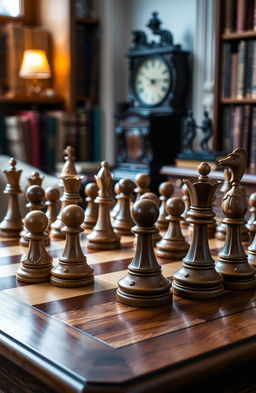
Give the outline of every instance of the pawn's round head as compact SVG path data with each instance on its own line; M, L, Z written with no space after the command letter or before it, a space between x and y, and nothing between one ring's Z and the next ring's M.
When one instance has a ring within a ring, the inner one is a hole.
M58 200L60 196L60 192L58 188L52 187L47 187L45 191L45 196L48 201L54 202Z
M45 194L43 188L37 185L31 185L33 186L29 186L26 191L26 197L29 202L42 202L44 198Z
M141 199L148 199L152 201L159 207L160 205L160 201L156 194L155 194L151 192L146 192L148 193L144 193L140 198Z
M174 216L180 216L184 210L185 206L185 205L181 198L175 197L168 199L166 203L166 211L169 215Z
M81 227L79 226L83 223L84 217L84 212L82 208L80 206L76 205L68 205L63 209L61 214L61 218L63 222L67 227L74 228Z
M197 169L199 174L203 177L205 177L210 173L211 169L210 165L206 162L201 162L198 167Z
M166 181L166 182L161 183L159 187L159 193L164 196L164 197L169 198L171 197L174 191L174 187L172 183L170 181Z
M26 228L30 233L35 234L43 233L46 229L48 225L48 219L45 213L41 211L33 211L28 213L25 217L24 222Z
M134 188L134 183L129 179L121 179L118 184L119 184L119 192L125 194L125 195L129 195L133 192Z
M150 182L150 176L148 174L142 173L140 173L135 176L135 182L138 187L143 188L147 188L149 186Z
M249 198L249 203L250 207L256 207L256 193L252 193Z
M140 199L139 201L135 202L132 208L132 217L134 221L138 226L143 227L152 227L156 221L159 215L159 209L156 204L152 200L148 199Z
M88 183L85 187L84 192L85 190L85 195L93 199L95 199L97 197L98 193L98 188L96 184L97 183L92 182L90 183Z

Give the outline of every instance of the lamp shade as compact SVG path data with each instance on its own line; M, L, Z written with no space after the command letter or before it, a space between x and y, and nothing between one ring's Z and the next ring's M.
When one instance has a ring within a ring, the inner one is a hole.
M41 50L25 50L23 56L23 58L19 74L20 77L27 78L32 78L45 79L50 77L51 76L51 72L49 64L46 55L45 51Z

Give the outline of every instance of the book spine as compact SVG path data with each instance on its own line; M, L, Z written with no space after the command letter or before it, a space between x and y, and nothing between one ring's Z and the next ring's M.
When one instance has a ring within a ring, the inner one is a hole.
M256 168L256 107L254 106L252 110L252 122L251 135L250 152L249 157L250 155L250 165L249 163L250 169L255 170Z
M223 48L223 61L222 88L222 97L227 98L229 98L231 93L231 74L230 70L231 64L231 44L229 43L224 43Z
M234 29L234 21L233 17L234 15L233 6L234 8L233 0L226 0L225 5L225 12L224 29L224 33L231 33Z
M247 44L247 52L245 68L245 94L246 98L251 98L252 94L252 83L253 63L253 49L254 51L253 45L254 43L251 39Z
M246 43L243 39L242 41L240 41L238 49L238 62L237 81L237 92L236 97L240 99L244 97L245 68L246 50Z
M243 0L237 0L237 5L236 22L236 30L237 32L241 32L244 31L245 27L246 11L246 5L247 1Z

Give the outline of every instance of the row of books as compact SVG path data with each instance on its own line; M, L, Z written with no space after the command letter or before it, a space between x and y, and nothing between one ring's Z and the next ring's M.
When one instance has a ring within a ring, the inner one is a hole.
M80 18L97 18L98 16L98 5L96 0L75 0L75 8L76 16Z
M246 105L232 105L223 107L222 122L223 137L222 144L222 150L228 152L239 147L241 147L247 150L249 159L248 162L248 166L252 169L256 169L256 106Z
M91 109L79 108L76 113L67 113L60 111L49 111L44 113L32 110L20 112L12 116L6 116L0 115L0 152L14 157L19 160L23 161L43 170L47 173L53 173L56 169L56 162L63 162L63 150L68 145L73 146L76 150L76 157L79 162L91 161L100 161L100 137L99 108L96 106Z
M256 30L256 0L225 0L224 25L224 33L241 32L251 30Z
M238 42L225 42L223 45L222 72L222 97L227 98L231 97L234 98L256 98L256 40L242 40Z
M19 77L19 73L24 50L29 49L40 49L45 51L51 67L51 58L50 37L50 33L39 27L24 26L20 23L16 22L10 22L1 26L0 31L0 94L8 94L9 96L22 95L26 91L27 81L24 79ZM43 80L44 87L49 87L49 80Z

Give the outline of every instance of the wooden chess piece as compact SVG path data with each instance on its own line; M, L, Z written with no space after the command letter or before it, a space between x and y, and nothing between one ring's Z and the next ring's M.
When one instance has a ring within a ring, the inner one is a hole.
M132 235L131 229L134 225L131 215L130 202L131 198L134 188L134 184L131 180L127 179L121 179L118 184L119 184L119 194L118 198L119 202L119 210L115 218L113 223L113 227L116 233L120 235L127 236Z
M27 179L29 186L34 185L42 186L42 183L44 179L44 176L40 176L39 172L35 171L33 171L31 175L32 176L27 177Z
M5 170L3 171L7 179L7 183L3 192L3 193L8 195L8 204L6 213L4 218L0 224L0 235L7 238L13 238L20 237L20 233L23 227L19 205L18 198L18 194L22 192L19 185L19 182L22 171L20 170L16 170L16 160L12 157L9 162L10 168L9 170Z
M224 168L224 181L220 189L221 192L225 195L232 187L231 179L232 175L232 170L231 172L230 168ZM215 234L215 238L219 240L225 240L227 228L227 225L221 219L221 221L217 226Z
M27 188L26 193L26 198L28 202L26 205L27 209L31 212L32 211L37 211L35 210L42 211L45 207L45 203L43 202L45 197L45 193L42 187L37 185L32 185ZM27 236L28 231L27 231L25 227L24 229L21 233L21 237L19 241L20 246L28 247L29 243ZM50 240L47 236L44 240L46 246L50 245Z
M181 189L183 196L182 194L182 199L185 205L185 208L182 214L183 219L180 224L182 228L187 229L189 225L187 221L186 220L188 216L187 215L188 212L190 207L190 199L189 192L188 188L186 184L183 184L182 188Z
M61 198L60 199L62 203L61 206L60 211L58 215L56 220L51 224L51 228L50 235L54 238L60 238L65 239L65 233L60 230L64 227L64 223L63 223L61 218L62 210L67 206L71 204L75 204L79 203L83 200L82 199L79 192L80 192L80 186L81 178L82 177L73 175L74 176L66 176L62 177L62 179L64 186L64 192Z
M251 214L245 226L249 233L249 238L250 244L254 239L256 231L256 193L254 193L250 195L249 200L249 204L250 208L249 210Z
M17 280L28 283L37 283L42 282L49 281L52 264L52 258L46 250L44 241L47 237L46 229L48 225L48 220L46 214L41 211L37 210L38 211L32 211L27 214L24 220L25 227L27 231L26 236L29 242L28 249L24 256L22 256L21 261L21 266L18 270L16 274Z
M75 176L77 175L77 171L75 167L74 162L76 160L75 153L75 149L71 146L67 146L65 150L64 151L63 150L65 163L62 169L61 174L59 178L59 185L62 186L63 186L63 177L70 176Z
M188 253L189 245L182 234L181 230L180 223L183 219L181 215L185 208L185 205L181 198L174 197L167 200L166 205L167 216L166 218L169 223L168 229L165 235L160 242L156 243L157 250L156 255L160 257L169 259L178 260L182 259Z
M87 184L84 190L85 191L87 206L84 213L85 213L84 221L82 225L81 224L82 228L87 229L92 229L95 225L97 221L98 215L98 204L95 203L95 198L97 197L98 193L98 188L96 184L97 183L92 182Z
M116 196L116 202L113 209L112 209L111 213L111 217L114 219L118 213L119 209L119 200L118 196L120 192L119 187L119 183L116 183L114 187L114 191Z
M188 216L187 221L193 225L192 239L188 253L184 258L182 267L174 273L173 288L173 292L178 296L188 298L203 299L207 299L222 295L224 289L222 276L215 270L214 261L210 253L208 239L208 224L212 222L215 215L212 209L212 202L219 183L218 181L213 180L209 180L208 175L211 169L208 163L202 162L198 167L198 171L200 175L197 179L188 179L183 181L188 187L190 196L191 204L190 208L187 214Z
M160 184L159 189L160 198L159 198L161 202L159 210L159 215L158 219L156 223L157 228L161 230L166 230L168 227L168 221L166 218L167 214L165 209L166 201L172 196L174 191L174 187L172 183L169 181L167 181Z
M216 263L216 270L223 275L225 287L229 289L248 289L256 286L256 280L255 273L248 262L248 258L242 246L240 226L245 224L244 215L247 209L247 203L245 195L240 186L240 182L246 168L247 162L247 154L246 149L238 148L219 161L219 165L229 167L232 171L232 175L231 180L232 184L232 188L228 191L223 199L222 210L225 216L223 221L227 226L227 231L225 241L223 248L218 255L218 259Z
M96 197L95 202L99 204L99 209L97 222L92 231L87 237L87 247L92 249L107 250L113 249L120 248L120 237L115 233L111 224L110 215L110 211L113 199L111 193L111 189L113 182L113 176L110 172L108 162L104 161L101 164L101 168L98 173L95 177L96 182L99 189L97 199Z
M211 223L208 224L208 239L211 239L215 237L216 230L217 226L217 223L215 218L213 218ZM212 209L214 209L216 196L214 195L212 203Z
M60 192L58 188L51 187L47 187L45 191L45 196L46 200L45 205L46 203L47 209L46 214L49 222L48 229L48 230L50 233L51 225L57 218L57 216L58 202L60 198Z
M52 268L50 280L53 285L60 287L78 287L92 284L94 280L93 269L87 263L86 257L82 251L79 238L79 233L83 232L81 225L84 219L84 211L80 206L74 205L68 205L62 210L61 218L65 226L62 229L66 236L66 241L64 250L62 255L59 259L58 265Z
M149 175L144 173L140 173L135 176L135 181L136 187L134 191L137 193L136 201L138 201L143 194L150 191L149 186L151 180Z
M142 199L149 199L153 201L157 206L159 209L160 203L160 201L157 195L151 192L146 192L139 198ZM159 231L152 235L153 246L155 247L158 242L162 239L162 237ZM136 243L137 239L135 235L134 243L135 243Z
M154 224L157 219L159 214L159 210L155 203L148 199L143 199L134 203L132 210L132 217L136 225L132 230L137 236L137 244L134 258L128 267L128 274L118 282L118 288L116 296L117 301L131 306L144 307L151 307L160 306L169 303L172 298L170 281L161 275L161 268L158 263L155 256L152 244L152 235L158 231Z

